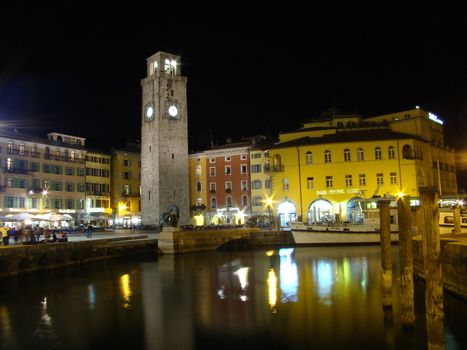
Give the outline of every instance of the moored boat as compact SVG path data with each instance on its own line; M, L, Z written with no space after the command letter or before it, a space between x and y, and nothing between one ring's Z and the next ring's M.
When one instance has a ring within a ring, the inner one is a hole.
M317 227L305 225L303 222L291 222L290 226L296 245L330 245L373 244L378 244L380 240L379 226L371 225L339 226ZM391 231L391 242L398 242L398 232L392 228Z

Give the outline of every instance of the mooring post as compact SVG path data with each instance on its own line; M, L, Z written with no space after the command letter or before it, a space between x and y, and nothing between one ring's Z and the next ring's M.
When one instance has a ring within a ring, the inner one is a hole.
M397 204L398 206L399 242L400 283L401 315L401 323L403 328L413 328L415 323L414 304L414 292L413 269L412 237L411 228L411 217L410 200L409 196L405 195L398 198Z
M454 228L452 233L459 234L461 233L461 209L460 205L456 205L452 207L453 212Z
M428 349L433 350L444 349L444 326L443 291L442 270L440 248L439 223L438 196L434 188L420 188L419 191L421 196L423 216L425 225L423 232L422 239L424 257L425 283L426 288L425 295Z
M423 226L423 221L420 208L419 206L417 207L411 207L411 215L412 213L411 222L411 226L412 236L422 235L421 234Z
M392 308L392 259L391 244L390 221L390 201L385 199L379 201L380 209L379 207L380 219L380 232L381 254L381 269L382 291L382 296L383 308L386 309Z

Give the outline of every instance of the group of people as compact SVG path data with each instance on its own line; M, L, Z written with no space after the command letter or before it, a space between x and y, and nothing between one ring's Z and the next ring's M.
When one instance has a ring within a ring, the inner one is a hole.
M33 228L32 225L27 225L16 227L9 227L4 225L0 227L0 231L2 236L3 245L7 247L10 243L10 236L13 237L15 244L24 243L31 244L53 242L67 242L68 238L67 234L64 230L60 231L58 237L56 233L47 227L44 228L37 225ZM41 236L44 238L41 241Z

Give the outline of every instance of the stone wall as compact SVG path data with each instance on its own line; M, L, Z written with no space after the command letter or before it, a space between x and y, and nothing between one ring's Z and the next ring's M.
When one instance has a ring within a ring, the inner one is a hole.
M441 238L441 257L443 281L444 287L446 290L456 294L464 298L467 298L467 242L463 242L450 238ZM418 236L413 238L414 266L414 273L419 277L425 279L424 271L423 252L421 237Z

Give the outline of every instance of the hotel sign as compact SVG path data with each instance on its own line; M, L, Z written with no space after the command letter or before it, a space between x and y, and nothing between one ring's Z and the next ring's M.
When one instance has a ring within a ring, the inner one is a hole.
M316 191L317 196L318 195L339 194L353 193L360 194L363 192L359 189L330 189L332 190L328 190Z

